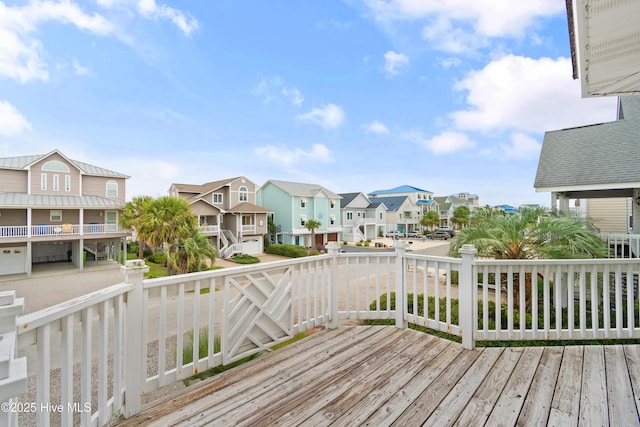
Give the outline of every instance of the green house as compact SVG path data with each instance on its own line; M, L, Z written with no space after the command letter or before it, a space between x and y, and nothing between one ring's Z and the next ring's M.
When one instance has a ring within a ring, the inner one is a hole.
M324 246L328 241L341 241L342 229L340 210L340 196L320 185L273 180L269 180L257 191L257 204L273 213L273 218L276 229L275 243L292 244L308 247L315 246ZM311 243L311 232L305 227L308 220L315 220L320 222L320 227L315 230L315 242Z

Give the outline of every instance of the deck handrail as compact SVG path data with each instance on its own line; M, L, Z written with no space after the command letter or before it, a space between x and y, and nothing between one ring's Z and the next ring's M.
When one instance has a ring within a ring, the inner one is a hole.
M29 370L35 373L37 395L34 399L38 409L53 400L51 375L59 371L61 399L65 404L61 419L63 425L104 425L113 417L122 414L127 417L140 412L143 395L207 369L234 361L282 342L297 333L320 326L338 327L340 320L388 321L403 329L409 322L461 337L464 348L474 348L476 340L544 340L640 337L640 314L637 306L640 259L522 260L494 260L475 258L475 247L465 244L459 258L422 255L405 251L407 242L397 241L394 252L340 253L338 243L328 244L328 254L152 279L143 279L144 262L129 260L122 270L126 279L121 283L34 313L16 317L17 350L29 358ZM35 423L48 426L51 413L38 411ZM74 393L74 381L80 385L80 402Z

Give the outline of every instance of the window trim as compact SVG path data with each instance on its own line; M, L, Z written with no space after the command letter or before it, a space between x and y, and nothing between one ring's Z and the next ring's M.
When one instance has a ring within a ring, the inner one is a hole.
M40 189L44 191L48 190L47 189L47 174L45 173L41 173L41 185Z
M223 193L212 193L212 199L211 199L213 204L222 204L224 199L223 197ZM217 198L219 198L219 201L216 201Z
M117 182L117 181L112 180L108 180L105 185L106 185L106 189L105 187L106 193L106 197L118 197L119 191L119 186ZM110 194L110 185L113 186L115 186L115 195Z
M70 190L71 192L71 176L69 175L65 175L65 191L69 192Z
M306 208L307 200L306 198L302 197L300 199L300 207L301 209L305 209Z
M53 222L62 222L62 210L57 209L53 210L54 209L50 210L50 221ZM56 216L55 213L58 213Z
M238 198L239 202L248 202L248 188L245 186L240 186L238 192L239 192L239 196Z
M60 182L58 174L53 174L53 183L52 187L53 191L59 191L59 182Z

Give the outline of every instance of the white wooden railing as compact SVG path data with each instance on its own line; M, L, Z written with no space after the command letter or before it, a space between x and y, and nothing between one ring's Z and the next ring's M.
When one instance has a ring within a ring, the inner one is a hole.
M615 258L640 258L640 234L602 234L601 237L606 243L608 248L610 248L610 257Z
M123 268L125 282L16 319L18 356L24 356L37 393L24 393L18 399L28 411L17 414L19 425L103 425L119 414L127 417L140 412L144 397L162 387L221 364L227 364L262 351L299 333L318 326L338 327L341 320L387 321L402 329L409 322L461 337L464 348L474 348L476 340L541 340L640 337L637 283L640 259L512 261L475 259L473 246L463 246L461 258L436 257L405 253L405 242L398 241L394 252L339 253L339 245L332 242L325 255L154 279L141 279L147 267L140 261L131 261ZM199 357L189 358L189 352Z
M117 224L86 224L82 225L81 224L46 224L27 226L0 226L0 238L14 238L58 236L88 234L120 233L126 231Z

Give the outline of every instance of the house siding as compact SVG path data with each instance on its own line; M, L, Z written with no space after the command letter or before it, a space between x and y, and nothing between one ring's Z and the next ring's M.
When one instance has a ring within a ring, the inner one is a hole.
M30 190L31 194L64 195L80 195L80 173L76 166L55 152L50 156L46 157L35 163L30 168ZM43 165L52 160L59 161L63 163L69 168L69 172L59 171L42 170ZM41 175L46 173L47 179L47 183L46 190L42 190L41 185ZM65 176L70 176L71 184L71 191L65 191ZM57 192L54 190L53 179L54 174L59 176L59 184Z
M125 179L123 178L88 176L84 175L82 181L82 195L94 195L103 197L107 197L106 191L106 185L108 181L115 181L118 185L118 193L117 197L108 197L110 199L117 200L124 203L126 199L125 188Z
M629 216L627 209L627 198L605 198L601 199L587 199L587 217L593 221L595 227L599 229L601 233L619 233L626 234L628 230Z
M4 170L0 169L0 192L8 192L27 193L28 189L28 181L27 183L28 172L24 171Z

